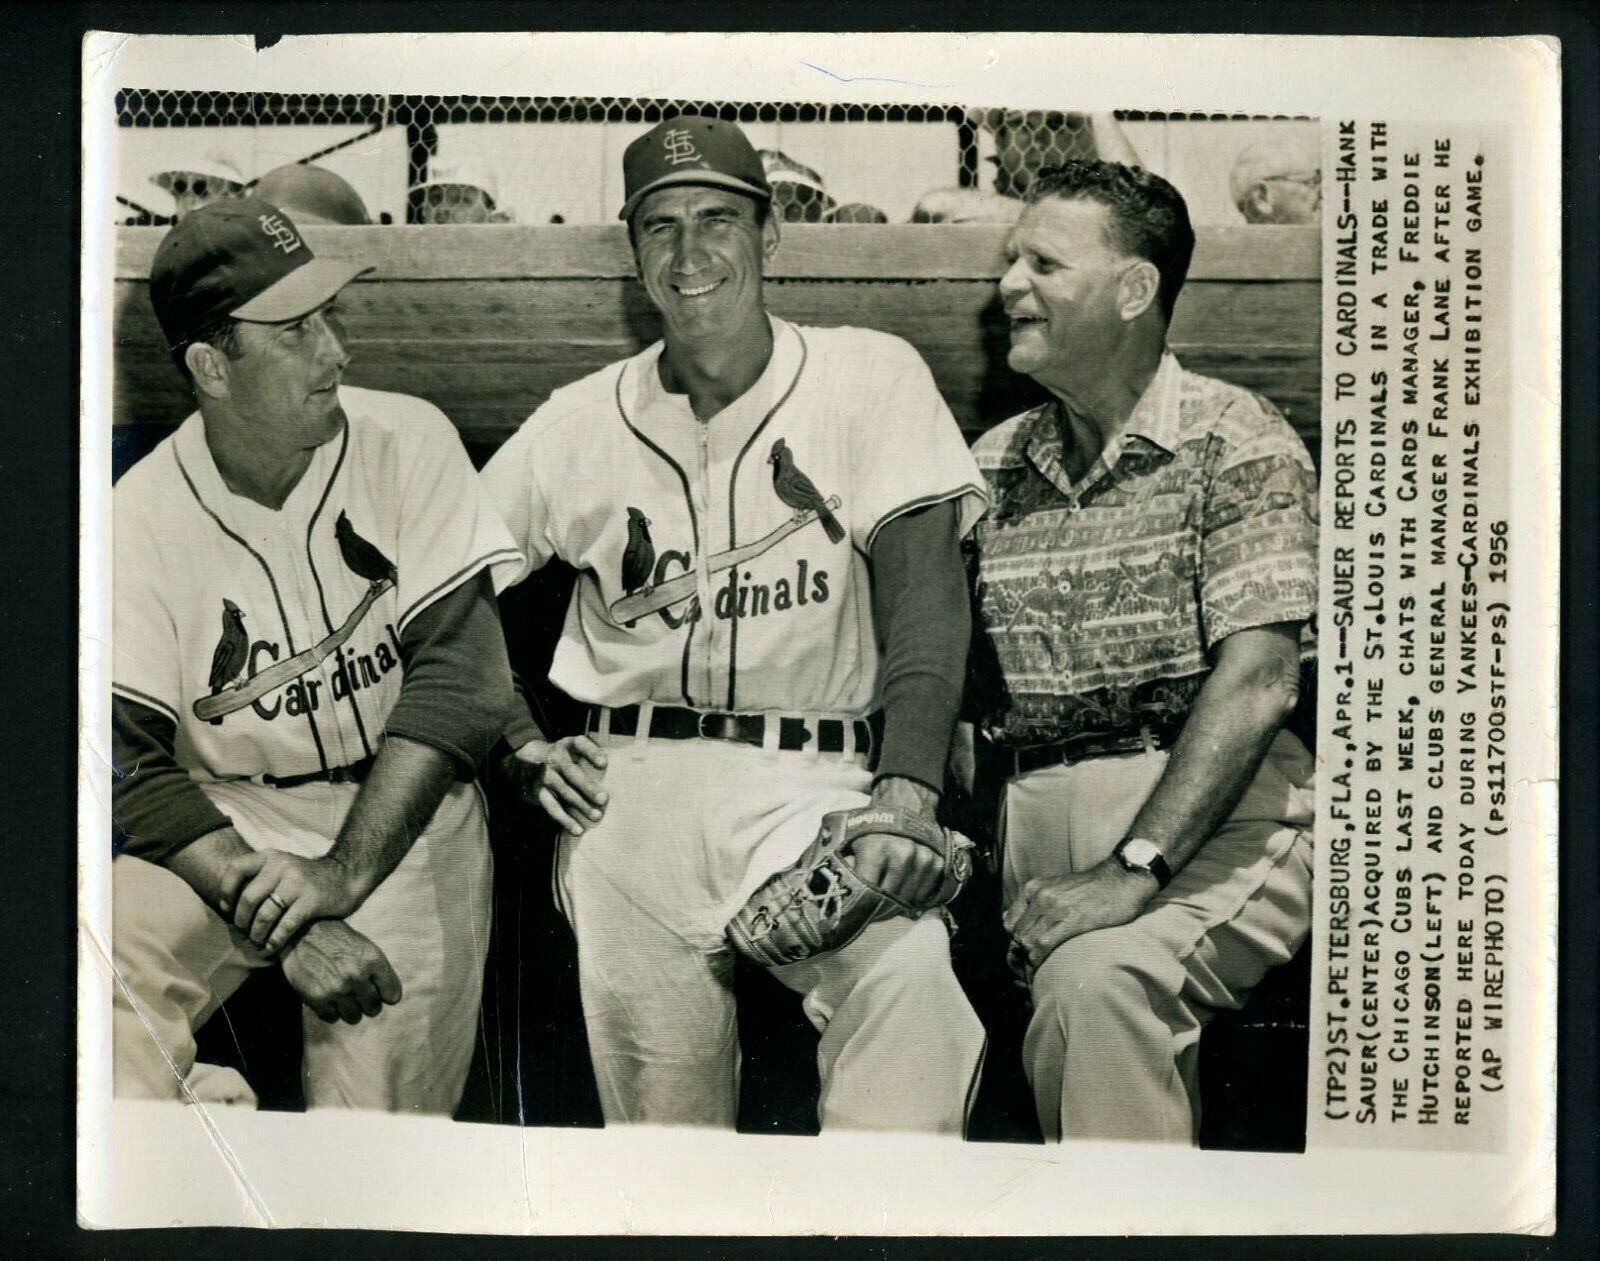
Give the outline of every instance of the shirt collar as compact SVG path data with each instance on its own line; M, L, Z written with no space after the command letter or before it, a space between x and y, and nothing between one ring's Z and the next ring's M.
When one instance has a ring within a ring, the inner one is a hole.
M1131 437L1143 440L1170 454L1177 449L1179 434L1179 406L1182 369L1173 353L1165 350L1153 377L1137 401L1123 429L1114 437L1079 484L1082 490L1104 470L1114 467ZM1067 473L1061 427L1061 402L1056 398L1036 408L1028 424L1024 451L1039 473L1070 497L1074 493Z
M627 424L672 454L680 463L691 458L693 447L705 439L713 458L721 459L740 452L780 402L785 401L796 385L807 355L803 338L795 327L768 314L773 337L773 351L762 374L746 392L705 424L697 420L685 394L668 392L660 382L659 363L665 342L658 343L630 362L619 382L618 397Z
M175 452L183 471L198 497L209 509L234 515L265 514L265 520L280 520L304 495L321 494L320 488L335 466L349 432L349 423L333 438L316 449L304 472L279 509L275 510L230 490L217 466L207 440L204 418L198 409L183 421L174 435Z
M183 421L174 436L175 452L184 473L202 499L214 504L220 502L229 493L215 464L206 440L204 421L201 412L197 410Z
M1169 453L1177 449L1179 437L1179 405L1182 370L1174 354L1169 349L1163 353L1156 372L1137 402L1120 437L1138 436Z
M712 423L721 424L725 417L735 416L745 408L758 402L771 392L770 385L775 380L781 382L780 389L786 387L798 362L800 337L792 325L768 313L767 317L773 340L773 350L762 373L749 389L714 418ZM636 380L631 390L633 404L641 413L659 408L682 411L692 416L687 394L668 391L661 381L660 362L666 348L662 339L635 359Z

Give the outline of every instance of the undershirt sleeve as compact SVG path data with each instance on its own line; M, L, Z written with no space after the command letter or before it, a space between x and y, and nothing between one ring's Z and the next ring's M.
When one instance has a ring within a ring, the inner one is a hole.
M949 500L897 516L879 529L871 552L873 612L883 659L882 690L885 718L883 745L875 777L904 776L941 793L950 744L962 692L971 621L958 533L958 504Z
M175 759L176 724L165 714L121 696L112 696L113 775L113 851L161 864L194 840L232 823L223 815Z
M468 780L504 731L513 712L515 696L490 573L480 572L414 615L399 638L406 671L399 696L384 726L387 734L404 736L442 751L456 761L458 777Z
M548 738L544 729L534 717L533 712L536 702L522 678L513 673L516 696L504 734L507 744L513 751L532 741L544 741Z

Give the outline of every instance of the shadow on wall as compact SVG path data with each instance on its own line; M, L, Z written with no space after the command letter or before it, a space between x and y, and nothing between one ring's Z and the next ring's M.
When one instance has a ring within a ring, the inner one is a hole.
M985 370L978 398L977 415L986 427L1046 401L1051 395L1029 376L1014 372L1007 364L1010 341L1010 326L997 290L981 314L981 336ZM968 433L969 440L976 435Z

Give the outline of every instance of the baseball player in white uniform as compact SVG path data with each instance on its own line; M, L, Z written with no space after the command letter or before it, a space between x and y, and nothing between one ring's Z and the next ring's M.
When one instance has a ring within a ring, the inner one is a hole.
M806 850L825 812L879 803L933 813L959 698L969 622L958 543L983 510L981 478L924 362L903 340L858 328L801 328L766 314L761 275L779 240L761 161L735 125L679 116L637 138L624 155L627 220L642 283L665 323L665 341L556 392L491 459L483 479L526 559L518 580L557 556L580 571L550 678L589 709L586 734L524 746L525 788L562 826L556 894L578 937L580 992L606 1121L733 1126L737 1114L739 1055L726 924L755 888ZM773 969L819 1030L822 1127L961 1132L982 1059L985 1035L951 970L946 920L936 915L882 920L844 948ZM941 880L941 860L900 837L871 835L857 845L855 865L881 887L915 899Z
M114 817L115 1091L124 1097L189 1098L197 1029L252 969L278 962L306 1005L303 1083L307 1104L449 1113L459 1100L471 1058L489 924L491 867L484 809L472 773L504 726L509 675L489 571L515 573L520 560L445 416L423 400L340 385L348 355L333 301L361 268L314 257L292 222L272 205L250 197L202 208L164 238L153 263L150 294L163 330L198 399L198 410L119 482L114 493Z

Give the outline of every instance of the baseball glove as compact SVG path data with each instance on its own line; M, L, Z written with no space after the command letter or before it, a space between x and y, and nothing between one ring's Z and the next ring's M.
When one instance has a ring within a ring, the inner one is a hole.
M732 947L764 968L778 967L841 948L855 940L870 924L899 914L914 919L955 899L972 872L972 844L964 835L944 828L928 816L906 810L873 806L824 814L818 836L792 865L769 877L727 924L726 935ZM857 872L849 856L855 841L872 833L904 836L936 852L944 863L940 883L926 901L911 905L872 885Z

